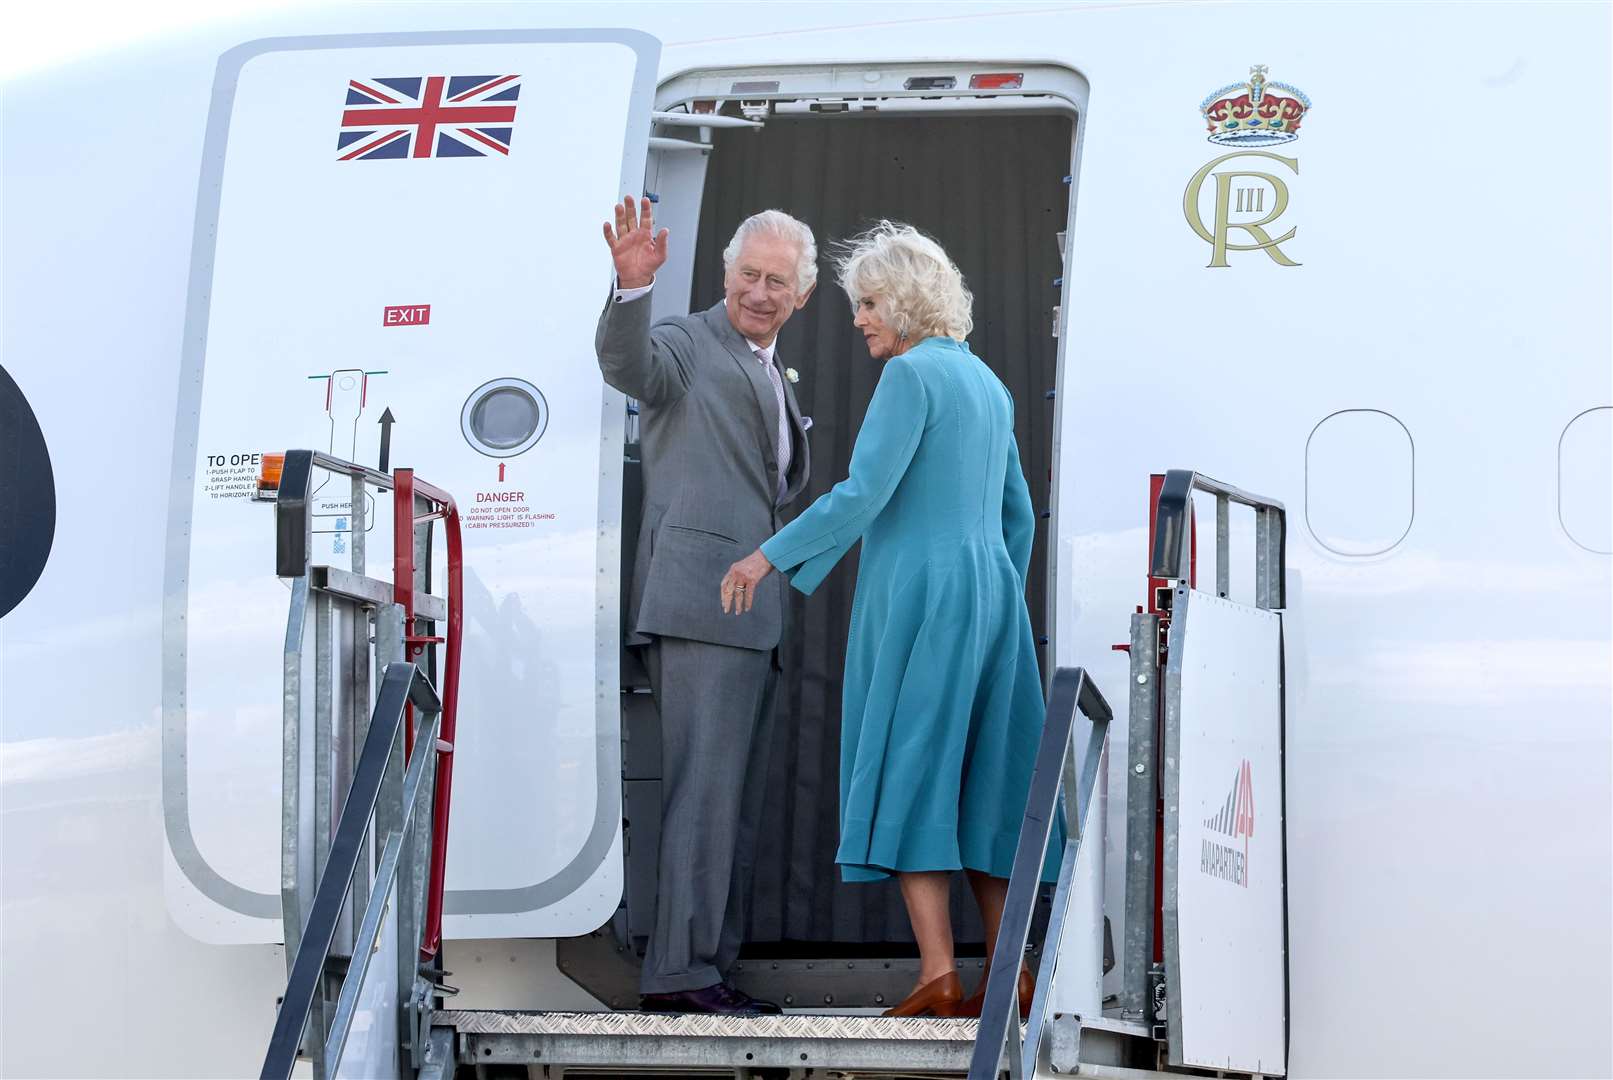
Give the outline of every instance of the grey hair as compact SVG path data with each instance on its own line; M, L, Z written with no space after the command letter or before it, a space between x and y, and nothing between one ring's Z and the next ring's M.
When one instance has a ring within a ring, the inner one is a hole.
M747 238L759 235L770 235L796 244L799 252L797 263L797 295L803 294L815 285L817 278L817 245L811 229L802 222L781 210L769 209L751 215L741 223L723 252L724 273L731 271Z
M911 341L939 335L964 340L972 329L972 296L958 268L938 242L909 225L883 219L869 229L843 244L836 258L839 284L846 292L855 313L861 298L873 298L878 317Z

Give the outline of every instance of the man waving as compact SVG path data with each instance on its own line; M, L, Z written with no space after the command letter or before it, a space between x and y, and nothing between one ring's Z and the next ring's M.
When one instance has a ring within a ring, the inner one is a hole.
M805 425L776 352L778 330L811 295L816 281L816 244L810 228L785 213L769 209L744 220L723 253L725 299L708 310L651 324L649 294L667 254L667 229L656 232L650 203L627 197L603 228L616 268L616 287L597 325L596 350L605 381L639 401L645 494L628 608L628 644L642 647L660 717L663 754L663 808L656 915L641 976L642 1006L651 1010L749 1014L779 1011L778 1006L752 999L724 981L739 953L765 775L785 595L781 576L760 583L747 619L724 616L713 589L730 565L780 528L779 509L804 490L810 469Z

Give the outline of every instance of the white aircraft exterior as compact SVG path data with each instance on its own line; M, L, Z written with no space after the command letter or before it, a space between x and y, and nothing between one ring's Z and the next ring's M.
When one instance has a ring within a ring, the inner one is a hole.
M554 940L603 925L622 896L617 686L623 400L599 380L591 338L611 269L597 232L611 200L643 184L657 191L675 253L655 293L659 313L680 313L692 278L704 155L650 140L649 113L754 94L779 103L766 122L811 127L877 98L894 115L1043 113L1071 118L1056 375L1052 439L1047 589L1052 660L1086 668L1117 709L1108 790L1125 790L1126 628L1145 579L1148 475L1185 467L1281 500L1289 511L1285 626L1288 1069L1290 1076L1606 1076L1613 1067L1613 626L1613 376L1608 4L1075 3L1071 4L383 4L260 12L29 71L6 86L4 108L4 362L47 445L55 521L6 533L47 562L0 624L1 1075L238 1076L258 1068L287 972L278 906L281 653L287 590L273 575L270 510L238 495L263 453L302 445L373 464L382 406L398 413L393 458L460 497L472 580L445 937L462 1007L601 1008L556 968ZM337 158L384 149L340 135L330 82L422 71L510 71L525 63L513 142L443 155L489 157L484 174ZM1270 141L1209 140L1200 106L1254 78L1304 106L1298 128ZM476 446L473 397L501 380L542 388L543 428L522 448ZM1123 815L1111 808L1104 909L1119 918ZM0 513L27 516L30 486L1 460ZM1024 84L969 94L968 73L1023 73ZM336 523L316 540L332 559L351 541ZM923 95L905 87L930 75L963 80ZM827 274L814 304L842 304ZM19 454L16 413L0 454Z

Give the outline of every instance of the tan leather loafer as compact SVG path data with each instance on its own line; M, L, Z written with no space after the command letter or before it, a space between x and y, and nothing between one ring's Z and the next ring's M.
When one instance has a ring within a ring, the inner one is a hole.
M900 1003L882 1014L888 1017L952 1016L963 996L961 983L956 972L948 972L918 988Z

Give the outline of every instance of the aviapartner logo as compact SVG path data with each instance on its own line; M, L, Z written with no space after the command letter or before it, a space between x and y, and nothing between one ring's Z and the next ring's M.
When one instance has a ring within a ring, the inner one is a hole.
M1205 830L1231 838L1234 842L1241 837L1243 841L1242 851L1211 837L1201 838L1201 872L1247 888L1249 883L1248 843L1254 832L1254 814L1251 764L1246 758L1241 764L1222 807L1203 822Z

